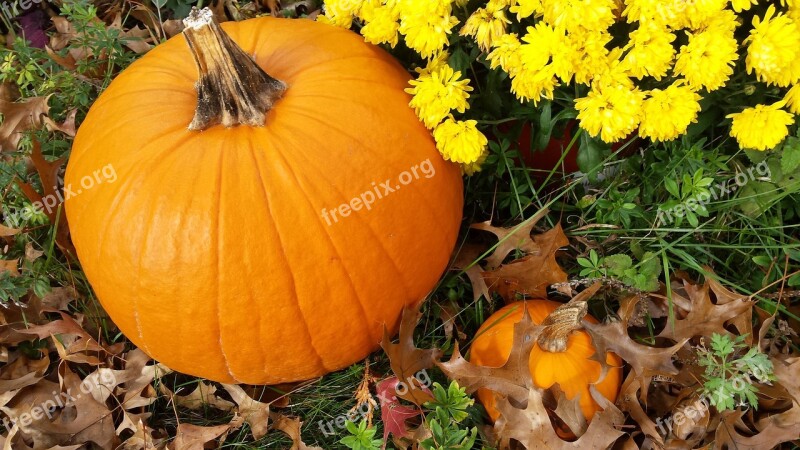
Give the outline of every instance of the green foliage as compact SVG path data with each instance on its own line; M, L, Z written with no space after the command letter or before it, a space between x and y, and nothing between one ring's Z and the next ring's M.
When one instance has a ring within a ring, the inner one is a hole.
M339 442L346 447L353 450L380 450L383 443L382 439L374 439L377 429L374 427L368 427L366 420L363 420L357 425L349 420L346 424L346 428L349 434L349 435L342 438Z
M576 261L581 268L579 275L583 277L594 278L609 278L617 280L626 285L641 291L655 291L659 289L659 277L662 271L661 263L652 252L648 252L643 255L639 264L634 265L632 258L626 254L615 254L600 258L593 248L589 254L589 258L579 257Z
M734 409L740 406L758 408L758 388L755 383L766 383L774 379L772 363L766 354L760 352L757 347L749 347L744 341L747 336L738 336L734 338L714 333L711 339L711 348L709 349L702 345L697 349L700 366L705 368L702 395L708 398L710 404L721 411Z
M466 450L472 448L477 437L477 428L465 429L460 428L459 424L469 417L467 408L473 405L474 401L466 393L464 388L460 388L456 381L452 381L446 390L440 383L434 383L433 388L434 400L425 404L425 408L431 411L425 417L425 426L431 431L431 436L419 443L422 449L429 450Z

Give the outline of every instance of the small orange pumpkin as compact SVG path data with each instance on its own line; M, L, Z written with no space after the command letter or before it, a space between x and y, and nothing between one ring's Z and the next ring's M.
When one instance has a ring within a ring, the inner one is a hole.
M444 271L457 236L462 212L462 182L458 167L441 159L431 136L408 105L408 72L384 51L347 30L308 20L261 18L218 26L207 11L193 12L185 32L154 49L120 74L91 108L76 137L64 182L75 187L103 167L113 167L118 180L80 191L65 204L77 256L100 301L122 332L146 353L175 370L221 382L268 384L313 378L355 363L377 349L385 326L396 331L402 307L422 301Z
M595 352L589 334L581 329L570 334L565 352L551 352L543 350L538 343L533 348L530 355L529 365L534 384L540 388L547 389L557 383L570 400L580 393L579 403L582 411L587 420L591 420L594 414L601 409L591 397L589 386L597 381L601 373L600 363L589 359ZM521 322L526 306L533 323L540 324L562 304L548 300L530 300L512 303L500 309L487 319L479 329L470 349L470 361L477 365L487 367L499 367L506 363L511 352L514 324ZM611 367L604 379L595 385L596 389L612 402L616 401L622 377L622 360L616 354L608 353L605 360ZM500 413L495 407L495 399L491 391L482 388L478 390L476 395L493 421L499 417ZM597 324L596 319L588 315L584 319Z

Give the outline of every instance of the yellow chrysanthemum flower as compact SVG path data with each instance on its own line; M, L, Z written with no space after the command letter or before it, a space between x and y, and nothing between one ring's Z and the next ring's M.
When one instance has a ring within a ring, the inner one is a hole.
M476 127L477 123L475 120L457 121L450 117L436 127L433 133L437 148L440 152L445 160L465 164L471 164L476 163L484 152L488 141L486 137Z
M752 6L757 4L759 0L731 0L731 6L736 13L740 13L740 12L749 10Z
M686 20L684 12L686 8L686 4L685 0L627 0L622 14L626 17L628 23L652 21L661 26L668 26L673 29L678 29L684 27Z
M733 66L738 58L737 50L738 44L731 30L730 32L714 28L697 33L689 33L689 41L687 45L682 46L674 66L674 72L685 77L690 87L697 90L703 88L712 91L722 87L728 80L733 72Z
M574 64L574 76L577 83L588 85L598 74L609 74L614 71L618 74L610 76L607 78L618 78L629 82L630 80L616 58L613 62L608 58L609 52L606 45L613 39L608 31L590 31L581 29L577 29L570 32L569 37L576 45ZM610 68L613 63L614 69Z
M419 15L445 16L451 14L452 8L453 0L395 0L395 7L398 13L401 17Z
M405 41L409 48L413 49L423 57L427 58L441 51L448 42L448 36L454 26L458 24L458 19L448 13L444 15L428 14L400 15L401 19L399 28L399 32L405 36Z
M518 72L511 80L511 92L521 101L532 101L535 106L543 97L552 101L554 91L557 84L557 80L551 66L547 66L547 68L538 70L528 70L524 69Z
M795 114L800 114L800 84L796 84L786 93L785 99L787 106L790 111Z
M685 133L689 125L696 121L698 113L701 108L699 102L701 96L679 80L663 90L659 89L654 89L648 92L648 96L642 104L642 114L639 129L640 136L649 138L655 141L666 141L674 139Z
M367 42L377 44L388 43L392 48L398 43L399 16L396 7L392 4L375 0L364 2L359 13L359 17L366 23L361 29L361 33Z
M697 30L703 28L705 24L716 16L720 15L727 5L728 0L693 0L691 1L685 1L685 7L683 11L684 25L692 29Z
M435 71L439 70L439 69L448 64L449 54L446 50L438 53L434 56L428 60L425 67L416 68L415 71L418 75L418 79L424 76L428 76Z
M634 89L634 82L629 76L628 72L622 60L622 48L614 48L603 58L598 58L596 64L589 69L590 76L590 82L592 86L621 86L630 89Z
M488 58L491 64L490 67L493 69L499 67L510 75L513 75L522 68L522 63L519 50L522 45L516 34L511 33L502 36L493 43L493 50L489 53Z
M586 97L575 99L575 107L578 112L578 119L581 127L593 136L599 136L604 142L611 143L619 141L627 136L636 129L639 124L642 111L642 105L644 94L636 88L632 89L624 86L602 85L604 86L593 86Z
M755 107L747 108L741 112L728 115L732 120L730 135L736 139L740 147L744 149L767 150L774 148L784 140L788 134L788 126L795 122L792 114L781 109L785 105L786 101L780 101L772 105L756 105Z
M784 87L796 82L800 79L800 28L794 21L784 14L775 14L775 6L770 6L762 19L756 16L753 20L753 28L744 43L749 44L746 60L747 73L755 73L759 81Z
M541 15L543 12L543 8L541 0L514 0L510 8L510 12L517 15L517 20L520 21L525 18L535 15Z
M524 68L516 73L511 80L511 92L515 94L520 101L532 101L536 106L542 97L553 100L553 93L557 83L553 66L549 65L544 68L537 70L533 70Z
M614 0L542 0L543 11L543 18L550 25L554 27L562 26L569 30L576 26L580 26L589 30L605 30L614 23L616 5Z
M526 43L520 46L519 52L523 70L531 71L542 70L548 65L553 66L549 68L564 82L569 81L575 71L579 56L578 50L563 27L552 28L543 22L538 22L535 27L528 27L526 35L521 39Z
M452 69L449 65L441 65L436 69L409 82L412 87L405 90L414 96L409 104L416 111L418 116L427 127L432 129L451 113L451 109L463 113L469 106L467 100L472 89L468 84L469 79L461 79L461 73Z
M794 1L789 5L787 13L790 18L796 23L800 23L800 1Z
M625 67L631 76L640 79L650 75L658 80L665 76L672 64L675 52L672 43L675 39L675 35L666 28L652 21L640 22L639 28L630 33L630 40L624 49L627 53L623 60Z
M732 33L740 24L739 16L729 9L725 9L712 17L708 18L696 31L714 31Z
M488 3L486 7L477 9L467 20L460 32L461 36L469 36L474 37L480 49L485 52L489 51L495 41L506 33L506 25L511 22L505 17L505 7L499 2L493 0Z
M489 154L488 150L484 146L484 149L476 162L468 164L460 164L462 175L466 175L471 176L476 173L481 171L482 166Z
M350 28L355 15L357 15L362 4L362 0L326 0L324 6L324 14L320 16L318 20L326 23L345 28Z

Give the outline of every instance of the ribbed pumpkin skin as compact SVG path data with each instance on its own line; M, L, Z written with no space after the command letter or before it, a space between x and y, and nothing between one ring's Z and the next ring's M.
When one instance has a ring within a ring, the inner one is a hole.
M600 363L588 360L595 352L590 336L585 331L579 330L569 336L566 352L556 353L546 352L537 345L532 349L529 365L535 386L546 389L557 383L567 397L571 399L580 394L579 401L583 415L590 421L595 412L601 409L591 397L589 385L596 382L601 372ZM470 350L470 362L485 367L500 367L507 361L512 348L514 324L522 320L525 304L533 322L539 324L554 310L562 304L547 300L531 300L512 303L497 311L485 321L479 329ZM612 367L603 380L595 386L598 391L611 401L616 401L622 375L622 361L617 355L608 353L605 360ZM490 390L479 389L476 395L492 420L497 420L500 414L495 407L495 400ZM584 318L589 322L597 323L596 319L588 315Z
M223 29L272 76L289 84L289 88L268 115L265 127L214 127L202 132L186 131L195 109L197 71L185 39L180 35L157 47L119 75L92 107L75 140L65 182L78 188L81 178L111 163L119 179L84 190L65 204L77 256L100 301L124 334L151 356L175 370L221 382L267 384L308 379L353 364L377 348L385 325L396 330L402 306L418 302L433 288L445 268L458 233L462 207L462 183L458 168L440 158L430 135L408 106L407 73L385 52L367 44L355 33L307 20L263 18L224 24ZM390 178L396 187L399 174L429 159L436 175L417 179L363 209L328 225L320 214L323 209L331 210Z

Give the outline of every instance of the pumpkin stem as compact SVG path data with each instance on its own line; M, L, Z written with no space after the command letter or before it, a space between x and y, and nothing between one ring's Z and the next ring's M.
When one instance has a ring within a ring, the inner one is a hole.
M266 118L266 114L273 105L282 95L287 87L285 83L270 76L257 65L251 56L245 53L224 31L213 17L213 13L207 7L200 10L194 8L184 22L185 28L183 32L195 60L199 74L199 79L196 85L197 97L197 105L194 118L189 126L189 130L203 130L218 123L226 127L238 125L263 126Z
M588 313L588 303L584 300L571 301L558 307L548 315L542 323L544 328L539 337L537 342L542 349L549 352L562 352L566 350L569 336L572 332L582 327L581 322L583 318Z

